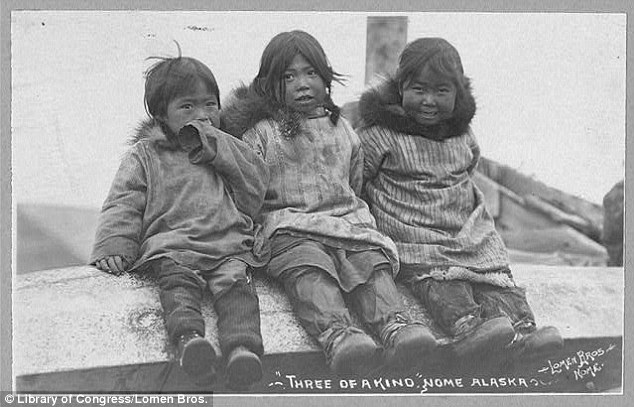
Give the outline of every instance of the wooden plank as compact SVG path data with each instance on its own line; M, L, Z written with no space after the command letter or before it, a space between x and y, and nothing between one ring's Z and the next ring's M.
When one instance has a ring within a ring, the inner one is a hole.
M512 168L489 159L482 157L478 166L478 170L491 179L516 193L520 196L536 196L548 203L567 213L581 217L587 220L592 226L592 233L591 237L596 240L600 235L603 225L603 210L602 206L593 203L551 187Z
M407 39L407 17L403 16L369 16L367 23L366 62L365 83L370 84L379 77L383 77L394 74L397 68L399 55L406 45Z

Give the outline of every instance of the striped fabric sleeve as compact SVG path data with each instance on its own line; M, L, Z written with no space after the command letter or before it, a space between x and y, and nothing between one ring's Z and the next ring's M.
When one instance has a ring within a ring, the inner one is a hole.
M361 140L364 160L363 179L363 183L365 184L376 177L385 158L388 153L388 145L384 139L385 135L379 128L373 127L364 129L359 132L359 136Z
M467 132L468 138L469 146L471 150L473 157L472 161L467 169L468 173L473 176L473 173L476 169L480 159L481 151L476 139L471 129Z

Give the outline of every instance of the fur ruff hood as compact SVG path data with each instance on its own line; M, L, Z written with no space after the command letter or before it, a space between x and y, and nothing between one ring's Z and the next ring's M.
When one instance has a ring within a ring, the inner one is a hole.
M166 132L163 129L163 125L157 120L153 118L146 118L136 127L134 134L128 139L128 145L133 145L138 142L144 140L148 140L157 143L157 144L171 149L177 147L168 137Z
M255 126L259 121L270 119L278 123L283 137L288 138L293 138L301 132L302 114L277 103L273 103L270 99L259 95L249 86L243 84L233 90L230 96L224 103L221 112L221 130L239 138L249 129ZM325 108L333 124L337 123L340 113L339 107L334 104L328 95Z
M431 126L421 125L409 116L401 106L402 98L400 94L397 79L389 78L381 84L366 91L362 95L359 102L359 113L361 121L361 127L382 126L402 133L419 136L435 140L441 140L462 135L467 131L470 123L475 114L476 106L469 83L467 83L463 104L456 103L453 116L447 121Z

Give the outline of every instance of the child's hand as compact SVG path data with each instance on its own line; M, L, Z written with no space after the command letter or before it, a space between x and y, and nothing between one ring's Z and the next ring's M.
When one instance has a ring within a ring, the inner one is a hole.
M183 150L188 153L197 149L202 146L202 142L200 139L200 134L202 133L203 127L202 125L193 122L187 124L180 130L176 136L178 143Z
M209 164L213 162L217 154L217 138L231 137L208 122L200 121L191 121L182 128L177 135L176 140L182 150L188 153L189 161L194 164Z
M99 269L110 273L115 275L119 275L123 273L127 269L128 265L126 260L122 257L118 255L113 255L102 259L95 262L95 266Z

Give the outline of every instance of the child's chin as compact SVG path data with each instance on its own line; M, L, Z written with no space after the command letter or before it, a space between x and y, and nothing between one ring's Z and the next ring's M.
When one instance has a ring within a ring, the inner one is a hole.
M416 116L414 118L416 122L422 125L429 126L435 125L439 123L440 119L437 117L432 118Z
M306 116L314 116L321 115L322 110L320 105L316 104L307 105L303 104L295 104L291 106L292 109Z

